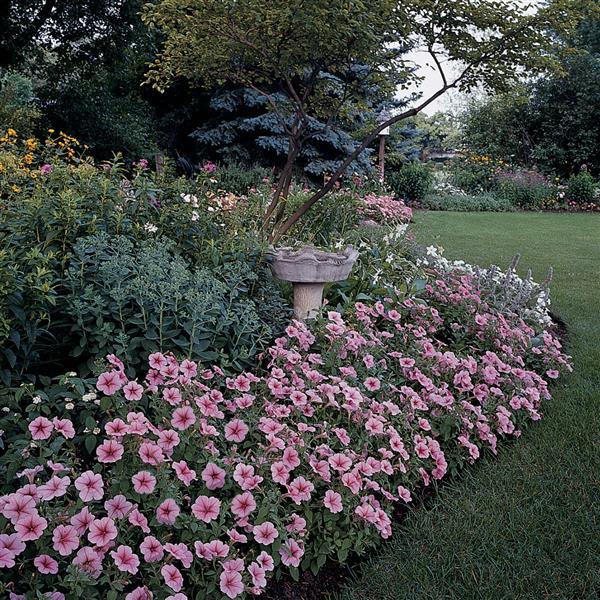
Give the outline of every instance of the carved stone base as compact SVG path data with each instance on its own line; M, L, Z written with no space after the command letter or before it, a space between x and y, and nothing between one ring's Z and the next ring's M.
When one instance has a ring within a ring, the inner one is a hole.
M323 295L324 283L293 283L294 299L294 318L301 321L304 321L315 317L322 306L323 300Z

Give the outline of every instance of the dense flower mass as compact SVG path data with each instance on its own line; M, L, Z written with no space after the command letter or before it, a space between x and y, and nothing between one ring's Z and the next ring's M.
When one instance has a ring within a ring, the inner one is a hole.
M402 200L397 200L391 195L378 195L374 193L370 193L360 200L359 210L362 215L377 222L386 224L408 222L412 219L412 209L405 204Z
M52 598L72 597L74 589L102 595L98 590L119 589L127 600L150 598L238 597L261 594L275 569L320 568L328 555L341 559L391 534L394 505L411 502L414 492L477 460L486 449L494 453L501 438L519 435L525 423L540 418L542 401L549 399L548 380L571 367L557 339L548 331L536 330L515 313L498 311L486 303L471 274L453 270L435 272L418 298L389 298L371 305L358 303L344 315L332 311L310 328L294 321L264 355L264 371L227 376L217 367L206 369L194 362L159 353L149 356L149 370L143 383L128 380L123 363L109 356L110 368L97 379L97 389L105 395L104 436L90 458L74 445L68 419L35 417L28 426L36 450L27 458L11 493L0 497L0 566L10 597L16 600L33 591L49 592Z

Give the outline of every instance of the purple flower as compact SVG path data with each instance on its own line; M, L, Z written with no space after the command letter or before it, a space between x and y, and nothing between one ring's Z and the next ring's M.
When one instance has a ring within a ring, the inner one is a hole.
M53 167L51 164L45 163L47 164L43 164L40 168L40 172L44 175L49 174L53 171Z
M206 161L208 162L205 162L202 168L202 170L206 173L211 173L216 172L217 168L216 164L210 161Z

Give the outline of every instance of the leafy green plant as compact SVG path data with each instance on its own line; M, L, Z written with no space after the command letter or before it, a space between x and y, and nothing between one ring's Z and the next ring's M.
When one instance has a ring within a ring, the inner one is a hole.
M499 174L496 178L496 185L494 193L496 197L508 202L517 207L527 209L539 209L551 199L556 196L556 188L550 184L546 177L534 171L518 170L511 172L504 172Z
M572 201L578 204L586 204L594 201L597 187L597 184L594 178L588 172L582 171L581 173L571 176L567 183L566 197L567 201Z
M444 194L440 193L429 195L422 201L422 206L430 210L471 212L472 211L485 211L496 212L511 211L515 209L514 205L506 198L496 196L492 193L487 193L477 195L459 194Z
M269 299L261 288L258 272L238 261L225 262L211 268L191 266L175 252L175 243L164 238L136 243L124 236L111 237L103 233L77 241L64 283L68 291L66 310L72 324L72 333L76 339L74 355L88 358L88 367L93 369L93 362L112 352L121 356L134 368L144 362L149 354L156 351L169 351L205 362L217 362L223 366L241 368L252 364L254 358L281 330L288 316L283 299L271 288Z
M397 170L391 172L388 176L388 183L398 198L411 201L417 201L423 199L430 189L433 181L433 176L431 168L426 164L417 162L413 162L404 165Z

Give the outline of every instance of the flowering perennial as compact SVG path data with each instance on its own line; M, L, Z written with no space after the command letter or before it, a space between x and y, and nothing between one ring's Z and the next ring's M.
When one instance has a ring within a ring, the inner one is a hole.
M556 338L548 332L537 331L514 313L499 313L485 303L471 275L439 271L418 298L390 298L369 306L358 302L345 316L333 311L311 328L294 321L264 355L264 371L228 377L217 366L206 370L194 362L159 353L152 354L144 382L130 381L119 358L109 356L110 368L97 379L97 390L104 394L103 437L90 458L81 449L69 418L37 416L28 424L33 449L10 493L0 497L0 579L12 600L40 591L57 600L85 590L89 598L105 597L108 589L127 599L233 598L261 594L274 571L321 567L329 555L341 559L391 535L394 506L411 503L414 492L477 460L485 449L494 453L501 438L519 435L525 423L541 418L541 402L549 398L548 381L571 367Z

